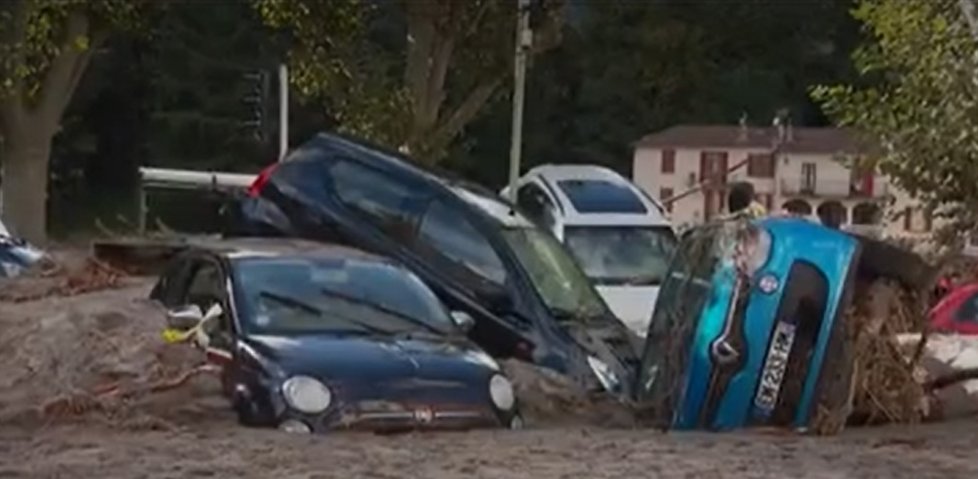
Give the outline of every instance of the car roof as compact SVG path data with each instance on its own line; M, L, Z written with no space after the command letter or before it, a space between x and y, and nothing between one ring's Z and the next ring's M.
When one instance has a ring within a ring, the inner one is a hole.
M561 214L566 225L596 226L626 225L643 226L669 226L669 221L661 212L661 204L657 203L636 185L612 169L598 165L545 164L532 168L523 176L529 181L545 182L545 187L561 204ZM593 182L609 183L621 192L622 188L633 195L613 197L610 190L590 195L584 192L571 193L560 184L563 182Z
M290 238L241 237L243 238L215 238L191 240L188 245L192 248L205 251L232 259L240 259L277 256L285 256L330 259L356 259L373 262L384 263L394 263L388 258L345 245Z
M414 175L427 181L432 185L455 197L482 216L505 227L526 227L534 225L527 218L514 209L510 203L490 190L479 185L465 180L450 172L419 164L403 153L361 139L331 132L318 134L308 145L309 148L325 151L342 151L349 154L344 158L348 161L364 161L367 156L374 161L380 161L398 173Z

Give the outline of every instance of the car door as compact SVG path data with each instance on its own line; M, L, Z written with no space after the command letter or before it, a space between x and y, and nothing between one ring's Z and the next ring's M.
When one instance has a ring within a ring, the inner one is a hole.
M465 309L474 314L477 323L472 335L477 342L492 353L503 356L513 355L517 349L529 347L522 343L531 327L529 322L513 315L514 307L519 302L513 290L509 271L504 260L487 236L475 225L464 209L456 207L452 202L436 199L429 203L420 218L416 234L410 243L410 249L420 258L429 275L440 279L432 285L436 292L440 284L458 285L458 290L464 294L471 303L482 305L485 309L476 311L447 294L441 294L451 308Z

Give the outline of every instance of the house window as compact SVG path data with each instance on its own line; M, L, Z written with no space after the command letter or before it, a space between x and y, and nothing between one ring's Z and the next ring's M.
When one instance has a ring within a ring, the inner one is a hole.
M674 194L674 190L671 188L660 188L660 201L662 201L667 211L672 212L672 203L670 202L668 203L664 202L668 199L672 198Z
M727 156L727 152L707 151L701 153L700 180L711 179L721 184L726 183Z
M747 173L749 177L762 178L774 178L774 157L770 154L750 154L748 156Z
M816 168L816 163L803 163L801 166L802 176L801 191L810 194L814 194L816 190L816 183L817 179Z
M674 173L675 169L675 150L670 149L666 149L661 151L661 173L666 174L670 174Z

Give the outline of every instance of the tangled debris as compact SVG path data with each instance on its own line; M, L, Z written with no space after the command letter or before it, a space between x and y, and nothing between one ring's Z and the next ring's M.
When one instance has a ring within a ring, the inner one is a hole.
M847 423L851 425L865 425L885 423L916 423L923 419L928 413L925 391L920 380L915 374L920 355L906 355L896 339L898 334L909 331L919 331L923 329L920 301L914 294L889 281L877 281L871 284L857 287L857 300L847 315L847 330L853 345L855 370L853 408Z
M80 265L63 262L46 261L30 271L22 277L15 279L4 279L0 285L0 302L17 303L36 300L51 296L73 296L90 292L120 287L126 274L93 258L86 258Z
M550 426L585 425L615 428L633 428L638 426L634 410L604 392L587 392L568 378L552 371L523 361L507 360L500 365L508 377L512 380L526 425L531 427Z

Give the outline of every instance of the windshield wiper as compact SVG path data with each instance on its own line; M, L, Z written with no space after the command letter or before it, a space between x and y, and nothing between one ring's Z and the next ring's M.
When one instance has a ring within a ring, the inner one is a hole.
M260 291L259 296L269 298L287 305L299 308L321 317L328 315L324 310L294 297L266 291ZM362 322L346 316L340 315L330 312L329 316L337 318L352 324L370 333L377 334L391 334L391 332Z
M366 307L385 314L396 317L405 321L424 328L430 331L441 335L445 333L434 326L414 317L400 312L373 302L343 293L324 288L320 290L323 294L354 304Z

